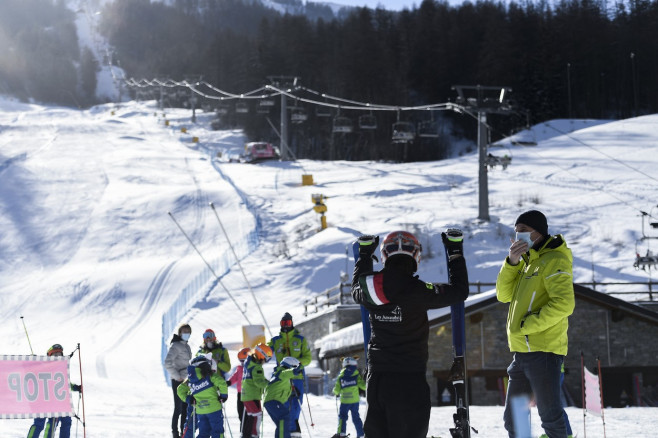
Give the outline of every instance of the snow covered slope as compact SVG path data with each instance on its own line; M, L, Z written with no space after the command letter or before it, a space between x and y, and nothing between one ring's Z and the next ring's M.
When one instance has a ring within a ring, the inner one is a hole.
M345 248L359 232L383 234L399 227L418 233L425 250L419 273L427 281L443 281L446 274L440 251L440 233L446 226L459 226L467 232L465 247L471 281L493 282L507 248L515 217L523 210L536 207L547 213L551 233L563 233L574 252L576 281L646 281L649 275L631 268L640 227L639 211L656 207L657 115L597 125L540 141L537 147L510 148L514 161L506 171L495 169L489 174L491 222L478 222L476 155L437 162L399 164L370 162L271 162L254 165L226 162L223 157L242 148L245 139L240 131L209 131L210 115L200 114L197 125L191 125L189 112L173 111L164 118L151 102L99 106L87 111L31 105L0 99L0 320L4 321L1 354L30 354L30 348L19 316L23 316L35 353L42 354L56 341L70 351L80 342L86 388L88 437L161 436L168 431L172 395L163 378L160 356L163 314L205 265L167 214L171 212L210 262L229 248L208 202L214 203L234 245L256 229L260 245L241 262L267 323L274 329L285 310L302 319L302 300L339 282L341 274L352 270ZM244 319L222 287L215 287L181 319L193 324L192 345L198 344L202 331L211 326L225 342L239 342ZM221 280L254 324L263 322L241 272L234 266ZM335 425L333 399L311 398L317 436L333 434ZM656 411L638 409L609 414L620 436L638 436L645 426L633 419ZM502 436L501 407L490 407L472 413L483 437ZM310 198L315 192L327 197L329 229L317 233L320 223ZM0 436L24 436L30 421L1 420ZM431 433L446 435L451 413L436 408ZM301 186L301 174L313 174L315 186Z

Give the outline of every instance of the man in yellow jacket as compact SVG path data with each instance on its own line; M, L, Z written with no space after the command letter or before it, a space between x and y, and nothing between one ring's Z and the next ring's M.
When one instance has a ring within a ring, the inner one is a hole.
M509 380L504 417L505 427L510 437L515 437L510 401L516 396L533 394L545 432L551 438L566 438L567 434L560 399L560 378L561 368L568 345L568 316L573 313L575 303L572 274L573 255L561 235L552 236L548 234L547 220L544 214L535 209L520 214L515 223L516 239L512 244L498 276L496 286L498 301L510 303L506 327L510 351L514 353L514 359L508 368Z

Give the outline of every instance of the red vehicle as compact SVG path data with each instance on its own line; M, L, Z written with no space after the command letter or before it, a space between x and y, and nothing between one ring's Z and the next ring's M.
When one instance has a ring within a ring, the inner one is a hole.
M265 142L250 142L245 144L244 157L246 162L252 162L275 159L279 159L279 152L276 147L269 143Z

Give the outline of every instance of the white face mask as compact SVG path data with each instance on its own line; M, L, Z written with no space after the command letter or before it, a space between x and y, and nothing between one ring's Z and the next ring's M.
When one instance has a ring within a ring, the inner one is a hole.
M212 342L206 342L207 349L208 348L212 348L214 345L214 343Z
M531 232L516 232L516 241L523 241L527 243L530 249L534 244L534 243L531 239Z
M191 333L183 333L182 332L181 337L184 341L188 341L191 335Z

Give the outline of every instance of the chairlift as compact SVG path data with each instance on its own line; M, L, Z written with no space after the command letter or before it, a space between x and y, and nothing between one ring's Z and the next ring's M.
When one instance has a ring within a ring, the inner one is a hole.
M240 114L244 114L249 113L249 107L247 103L245 102L237 102L235 106L235 112Z
M438 129L438 124L435 120L430 120L426 121L419 122L418 127L418 136L425 138L439 138Z
M373 130L377 129L377 120L375 116L371 114L365 114L360 116L359 117L358 121L359 125L359 128L363 130Z
M300 124L304 122L309 118L305 109L301 107L294 107L292 108L291 109L291 122L294 124Z
M649 217L654 217L653 214L654 209L658 207L657 205L648 213L641 211L642 223L642 237L636 241L635 246L636 259L633 265L636 270L649 270L653 267L654 269L658 268L658 255L653 254L648 244L645 256L640 256L638 245L646 240L658 239L658 235L647 235L645 231L645 218L647 221ZM654 229L658 229L658 222L649 222L649 226Z
M410 122L400 121L396 121L392 126L392 143L405 143L412 142L415 138L416 134L416 130L414 124Z
M326 106L321 105L316 107L315 112L316 117L331 117L332 115L331 108Z
M349 133L353 132L353 127L351 119L343 116L336 116L333 121L333 125L332 130L333 133Z
M229 110L229 105L224 103L219 103L216 109L216 113L219 115L224 115L228 114Z
M501 157L500 156L496 156L488 152L488 154L485 161L487 166L491 169L493 169L497 166L500 165L504 171L511 163L512 159L511 155L506 154Z
M274 99L264 98L266 99L261 99L259 102L259 107L271 107L275 106L275 102Z

